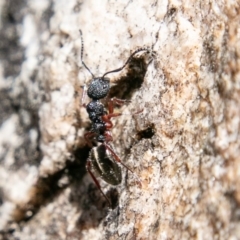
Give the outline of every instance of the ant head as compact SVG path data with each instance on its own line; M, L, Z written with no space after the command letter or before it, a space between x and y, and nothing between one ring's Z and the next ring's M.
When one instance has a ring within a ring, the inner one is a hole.
M110 82L109 78L99 77L95 78L94 77L90 84L87 91L88 97L94 99L94 100L98 100L103 98L106 97L109 91L110 87Z

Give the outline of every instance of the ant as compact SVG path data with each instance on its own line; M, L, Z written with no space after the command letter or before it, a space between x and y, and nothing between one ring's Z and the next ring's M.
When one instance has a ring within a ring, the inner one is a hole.
M81 60L82 64L92 76L92 79L86 91L86 85L83 87L82 104L86 109L92 124L91 130L83 135L88 145L92 147L92 140L94 139L97 145L91 149L86 165L86 169L92 178L95 184L107 201L110 207L111 206L111 202L102 190L98 181L94 174L95 173L99 174L104 181L112 185L117 185L121 183L122 178L121 169L118 163L122 164L125 168L133 173L131 169L123 163L111 147L109 143L113 140L110 130L113 126L111 118L120 116L122 113L114 113L114 105L121 105L128 101L116 98L110 99L108 105L108 112L100 100L106 97L110 89L110 79L105 77L106 75L123 70L136 54L143 51L147 52L151 51L147 48L139 48L131 54L123 66L114 70L106 72L100 77L95 77L94 75L86 65L83 60L83 53L84 45L82 31L79 29L82 43L81 48ZM83 100L84 100L86 93L91 100L86 106Z

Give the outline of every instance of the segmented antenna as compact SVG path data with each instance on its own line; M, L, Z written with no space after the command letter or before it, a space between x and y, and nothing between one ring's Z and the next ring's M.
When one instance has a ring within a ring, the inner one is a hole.
M94 78L95 77L88 67L86 65L83 60L83 54L84 46L83 35L81 29L79 29L81 40L81 61L83 65L88 71L92 76Z
M142 51L147 51L147 52L151 51L147 48L140 48L138 49L132 53L126 62L123 66L119 68L105 73L102 77L103 79L107 74L121 71L122 69L126 67L126 66L132 59L134 55Z

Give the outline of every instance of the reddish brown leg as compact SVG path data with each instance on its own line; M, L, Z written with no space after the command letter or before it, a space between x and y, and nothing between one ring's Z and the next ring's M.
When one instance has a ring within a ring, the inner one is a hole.
M109 115L111 115L112 112L113 114L114 105L118 105L120 106L127 102L132 102L128 100L124 100L120 99L113 97L115 98L110 99L109 103L108 104ZM144 111L142 110L144 109L140 110L136 112L131 114L132 115L138 114ZM118 116L122 114L120 114L116 116ZM115 116L111 116L114 117L115 117ZM118 114L117 112L116 114Z
M105 131L104 135L106 143L107 142L113 141L113 139L110 131Z
M108 114L107 114L103 116L102 115L102 120L106 123L106 127L107 129L111 129L113 124L112 125L111 118L120 116L121 115L123 114L121 113L116 113L112 112L114 111L114 105L122 105L127 102L131 102L127 100L124 100L116 98L112 98L112 100L111 98L108 104ZM134 113L131 114L133 115L138 114L142 112L144 110L140 110Z
M103 191L102 190L100 185L97 179L94 175L92 171L91 170L92 167L91 160L88 159L86 165L86 169L90 175L94 182L97 187L100 191L107 201L109 205L109 207L113 208L112 207L111 203L110 201Z
M85 140L90 148L92 147L92 142L91 141L96 134L97 133L92 132L88 132L84 134L84 136Z
M104 121L106 125L106 129L108 130L112 128L113 125L110 119L113 117L117 117L121 115L121 113L110 113L112 114L107 114L102 116L102 120Z
M120 106L127 102L129 102L131 101L119 99L114 97L115 98L110 99L108 104L108 108L109 114L112 114L113 113L114 105L118 105Z
M137 179L138 184L141 188L142 185L141 182L139 178L128 166L124 164L113 150L105 141L104 143L103 143L107 150L109 150L115 160L116 161L120 163L121 164L134 175L135 175L135 176Z
M120 113L116 113L112 112L114 111L114 105L121 105L127 102L129 102L129 101L116 98L113 98L109 100L108 105L108 114L106 114L102 116L102 120L106 123L106 128L107 130L111 129L113 125L111 121L111 118L120 116L122 114Z

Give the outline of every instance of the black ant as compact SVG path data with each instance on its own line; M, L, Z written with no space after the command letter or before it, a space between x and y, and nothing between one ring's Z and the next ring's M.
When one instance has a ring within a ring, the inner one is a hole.
M90 152L89 158L87 159L86 168L96 185L108 202L110 207L111 205L110 201L102 190L100 185L97 179L94 174L94 172L100 175L101 178L106 182L112 185L117 185L121 183L122 177L121 173L121 169L118 163L120 163L127 169L133 173L133 171L126 166L120 159L108 143L112 140L112 136L110 131L113 125L110 118L116 117L121 115L121 113L114 113L114 105L121 105L128 101L115 98L110 99L108 106L108 113L100 100L106 97L110 89L110 79L105 77L107 74L118 72L124 69L128 63L132 60L133 56L142 51L148 52L151 51L147 48L142 48L138 49L131 54L128 59L123 66L114 70L106 72L100 77L95 77L88 67L86 65L83 60L83 54L84 44L81 29L80 32L82 45L81 48L81 60L82 64L92 76L92 79L89 85L87 91L85 85L83 89L82 102L86 95L86 91L89 98L93 100L87 104L83 103L82 104L86 109L92 124L91 130L83 135L88 145L92 147L92 142L93 138L97 143L97 146L93 147Z

